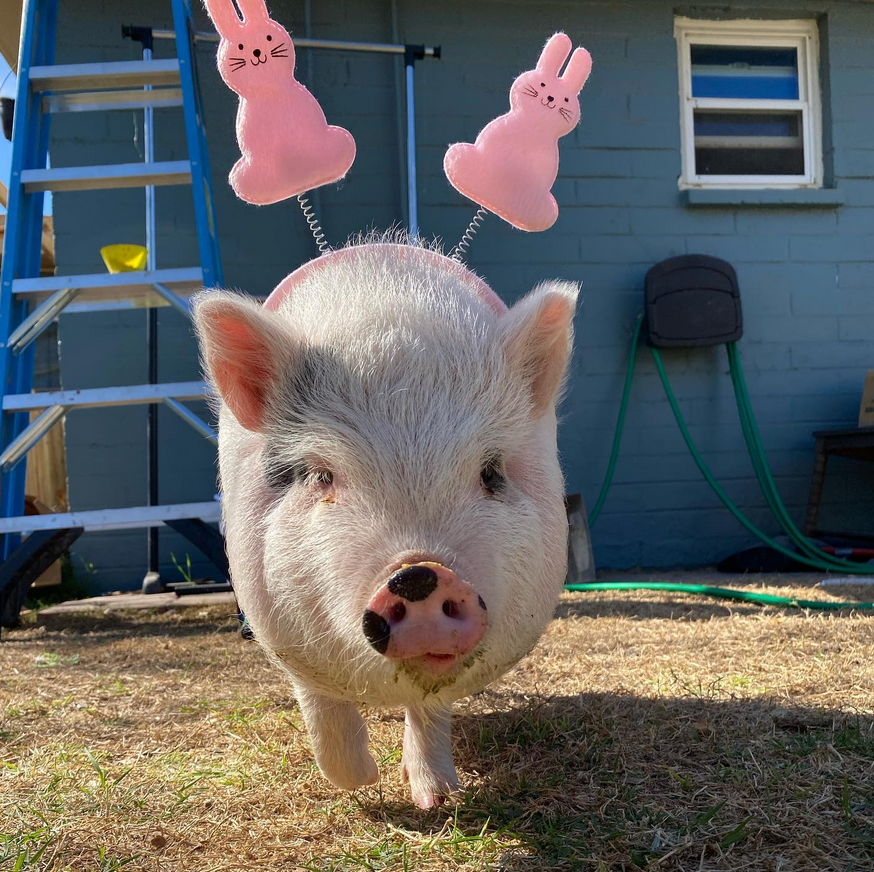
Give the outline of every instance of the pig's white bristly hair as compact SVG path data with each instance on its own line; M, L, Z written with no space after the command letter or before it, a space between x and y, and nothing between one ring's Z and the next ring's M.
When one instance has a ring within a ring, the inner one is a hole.
M229 557L240 602L263 645L303 684L331 696L395 705L422 694L422 685L367 646L359 627L364 608L381 581L380 573L399 552L422 550L453 566L488 601L491 626L476 660L454 684L430 688L423 703L437 707L479 688L518 660L535 642L550 617L564 573L566 532L552 408L535 420L525 368L507 366L506 339L551 293L575 301L577 287L566 282L542 285L509 311L498 316L465 281L425 257L400 261L385 249L365 247L304 279L273 314L254 309L258 304L240 301L255 317L271 319L270 334L285 336L284 359L297 361L272 395L264 428L257 434L244 429L221 403L220 456ZM268 453L285 462L314 457L336 472L342 506L311 506L303 512L293 496L271 489L266 483L265 458ZM479 469L490 454L501 454L511 466L506 507L477 492Z

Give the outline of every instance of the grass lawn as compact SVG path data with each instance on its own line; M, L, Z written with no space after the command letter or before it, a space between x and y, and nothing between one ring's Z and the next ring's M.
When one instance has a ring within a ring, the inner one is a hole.
M315 770L301 720L287 685L253 644L242 641L227 607L46 615L0 641L0 870L198 870L313 870L636 870L784 872L874 870L874 615L787 612L665 594L565 594L555 620L536 650L498 684L456 706L455 756L467 790L457 806L422 813L411 806L398 769L404 716L398 710L368 714L374 752L383 774L380 785L351 794L334 790ZM790 577L768 583L769 592L826 598Z

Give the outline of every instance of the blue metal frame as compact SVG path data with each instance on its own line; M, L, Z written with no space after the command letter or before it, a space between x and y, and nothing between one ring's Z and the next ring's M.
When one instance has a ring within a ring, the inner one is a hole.
M179 63L187 146L191 167L191 177L200 260L202 267L205 287L218 287L222 285L222 276L207 146L197 71L193 50L194 38L190 0L171 0L176 36L176 52Z
M54 62L58 0L26 0L23 10L10 180L2 267L0 271L0 400L8 394L23 394L32 390L34 347L32 343L21 354L14 354L7 339L28 314L27 300L16 301L12 294L13 280L39 277L41 265L44 192L27 193L21 181L23 171L47 167L50 113L42 111L42 93L30 91L30 68L50 65ZM200 260L205 287L221 286L222 278L202 108L193 53L193 36L190 0L171 0L176 36L185 126ZM21 462L0 476L0 518L23 516L26 464ZM29 412L0 413L0 455L29 424ZM0 564L19 547L21 536L12 533L0 536Z
M19 356L13 353L7 341L10 334L27 315L27 302L15 300L12 293L12 280L40 276L44 195L40 192L26 193L21 182L22 170L45 167L48 151L49 117L40 111L41 93L31 93L29 73L32 66L52 64L54 54L57 8L57 0L28 0L23 10L15 115L13 129L13 144L3 259L0 271L0 395L29 391L32 383L34 350L32 345ZM5 517L24 514L25 464L20 464L0 477L0 514ZM0 450L4 450L28 426L28 413L0 414ZM20 536L5 535L0 543L0 560L4 560L18 547Z
M413 55L408 50L405 63L406 98L407 104L407 178L409 234L414 241L418 235L418 209L417 186L416 151L415 106L415 92L414 77L415 63Z

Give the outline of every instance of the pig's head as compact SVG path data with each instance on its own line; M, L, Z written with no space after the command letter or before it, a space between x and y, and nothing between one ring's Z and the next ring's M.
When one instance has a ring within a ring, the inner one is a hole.
M272 311L247 297L212 290L197 299L196 318L205 367L221 399L220 456L228 547L236 590L258 639L302 681L337 695L385 703L404 702L411 693L451 699L479 688L522 657L536 641L552 613L566 570L566 523L556 445L555 406L567 367L577 287L563 282L543 284L507 311L486 300L472 275L441 255L404 246L357 246L318 261Z

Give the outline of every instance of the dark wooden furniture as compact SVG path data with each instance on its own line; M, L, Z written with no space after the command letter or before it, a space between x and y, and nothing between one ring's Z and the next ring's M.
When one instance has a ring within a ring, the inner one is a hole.
M864 427L838 430L817 431L813 433L815 440L815 465L809 495L805 527L806 536L814 536L822 532L818 528L818 516L825 478L828 456L835 455L874 462L874 427Z

